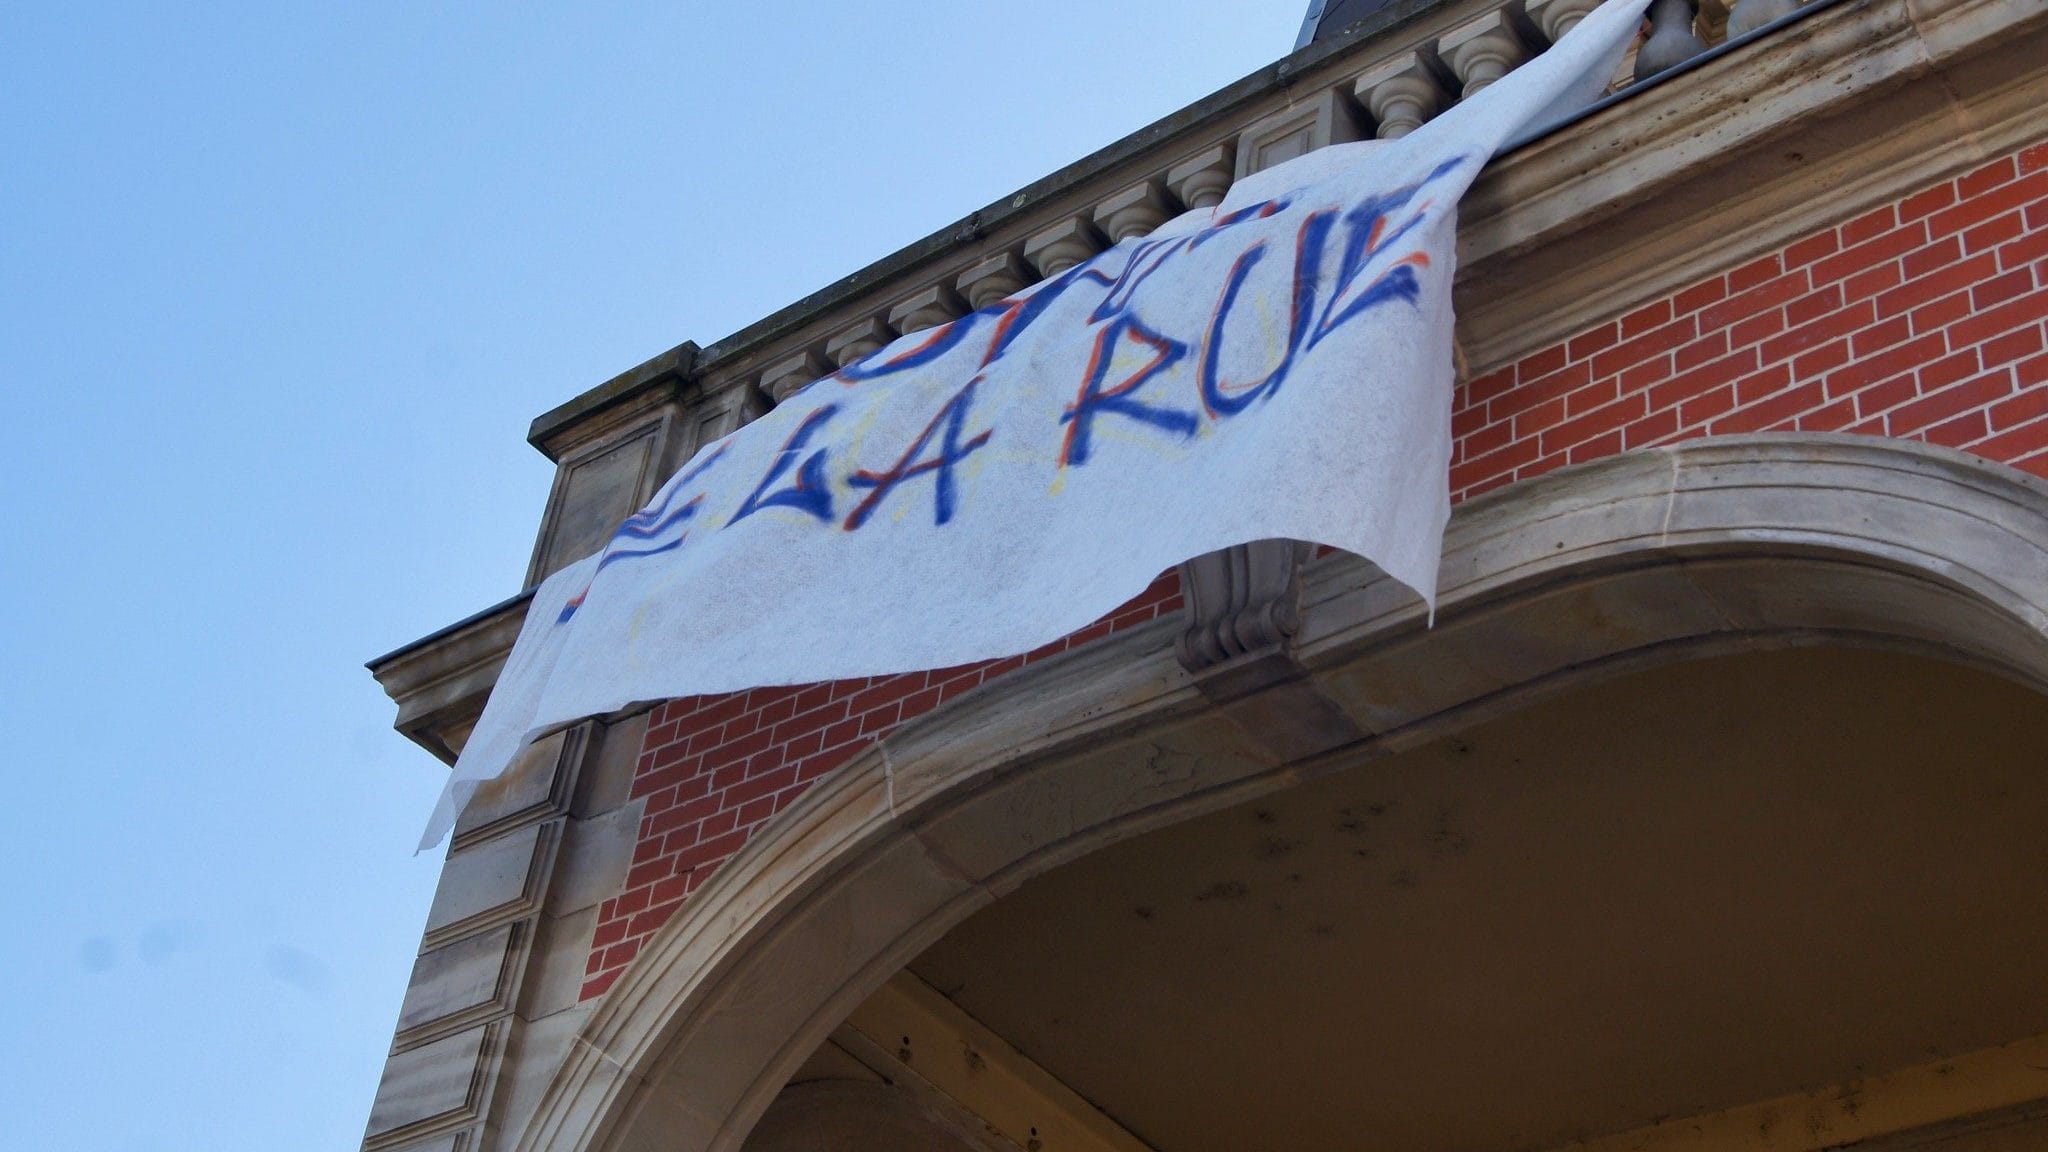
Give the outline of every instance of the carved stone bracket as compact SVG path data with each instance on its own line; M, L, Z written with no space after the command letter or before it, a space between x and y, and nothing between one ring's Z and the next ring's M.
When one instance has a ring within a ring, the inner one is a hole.
M1446 34L1439 42L1438 51L1462 85L1462 97L1470 98L1531 57L1531 47L1518 28L1510 10L1497 8Z
M1190 209L1214 207L1222 201L1232 183L1235 166L1235 154L1231 145L1226 144L1213 147L1172 167L1167 174L1166 183L1172 194Z
M938 327L964 314L968 309L965 301L949 286L941 284L929 286L900 302L889 310L887 319L890 327L901 333L910 333Z
M1345 710L1323 693L1293 656L1292 643L1301 626L1302 572L1314 546L1293 540L1267 539L1202 555L1181 567L1186 626L1178 643L1177 659L1194 677L1196 689L1221 708L1252 743L1283 763L1314 756L1362 738L1364 733Z
M1022 257L1044 277L1053 277L1089 259L1107 245L1093 224L1082 218L1075 217L1062 221L1031 236L1024 245Z
M1127 188L1105 200L1094 209L1093 221L1113 243L1147 234L1171 217L1176 211L1160 182L1149 180Z
M831 373L834 366L815 350L805 348L767 368L760 378L759 387L772 404L780 405L791 395L816 380Z
M1373 117L1377 138L1394 139L1410 133L1440 112L1452 102L1452 92L1443 75L1445 67L1431 50L1424 48L1384 61L1358 78L1353 85L1354 95Z
M870 317L828 339L825 346L825 355L835 366L843 368L879 350L895 338L897 332L877 318Z
M1249 656L1284 654L1300 624L1301 570L1313 546L1291 540L1263 540L1210 553L1189 560L1181 566L1186 625L1177 648L1178 660L1187 670L1197 673Z
M956 287L965 297L970 308L977 310L986 308L1025 287L1036 279L1035 273L1013 252L1006 250L975 265L957 279Z

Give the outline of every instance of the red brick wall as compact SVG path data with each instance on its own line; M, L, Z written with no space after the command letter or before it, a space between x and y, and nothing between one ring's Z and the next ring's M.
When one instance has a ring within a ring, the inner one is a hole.
M1170 573L1104 619L1049 645L1021 656L940 670L672 700L652 713L630 796L646 801L633 860L622 894L601 904L581 997L587 999L605 992L646 941L721 862L736 852L764 822L796 800L811 785L896 726L1008 671L1181 609L1178 575Z
M1522 359L1461 389L1456 400L1451 488L1457 500L1558 467L1645 446L1702 436L1767 430L1840 431L1934 441L2048 476L2048 358L2043 355L2043 318L2048 315L2048 145L2043 143L1791 243L1780 251L1696 284Z
M1944 443L2048 477L2048 144L2041 144L1814 234L1725 274L1711 277L1460 387L1455 400L1452 490L1455 501L1559 467L1640 447L1708 435L1767 430L1844 431ZM1178 585L1170 575L1104 621L1030 655L949 670L671 701L653 713L632 794L647 803L625 891L601 907L582 996L599 996L689 895L760 826L820 778L896 725L1030 661L1180 608Z

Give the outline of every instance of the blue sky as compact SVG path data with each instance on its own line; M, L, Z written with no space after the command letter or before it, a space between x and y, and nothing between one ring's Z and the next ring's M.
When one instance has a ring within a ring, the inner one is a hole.
M410 854L444 769L389 729L393 713L362 661L515 592L552 473L523 437L534 415L685 338L708 342L1284 54L1305 8L1301 0L842 4L31 4L0 2L0 383L9 421L0 498L0 711L11 784L0 825L0 1133L24 1150L356 1148L439 864Z

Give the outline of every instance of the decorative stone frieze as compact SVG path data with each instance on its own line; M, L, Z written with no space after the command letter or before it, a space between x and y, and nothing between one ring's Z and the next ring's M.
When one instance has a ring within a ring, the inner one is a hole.
M1091 222L1079 217L1072 217L1032 234L1023 247L1023 259L1038 271L1041 277L1051 278L1087 260L1107 246L1104 238Z
M1219 144L1176 164L1169 169L1165 179L1166 186L1173 196L1189 209L1214 207L1222 201L1232 183L1235 166L1235 150L1230 144Z
M1431 49L1419 49L1385 61L1364 73L1352 84L1354 96L1373 118L1377 139L1395 139L1410 133L1440 112L1453 101L1454 93L1446 78L1446 68Z
M830 337L825 344L825 355L835 366L843 368L879 350L896 337L897 333L880 319L870 317Z

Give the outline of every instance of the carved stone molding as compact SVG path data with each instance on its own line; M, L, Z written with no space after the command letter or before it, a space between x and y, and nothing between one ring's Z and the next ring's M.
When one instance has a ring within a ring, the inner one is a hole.
M445 763L453 765L523 625L530 596L522 594L369 663L370 670L399 709L395 728Z

